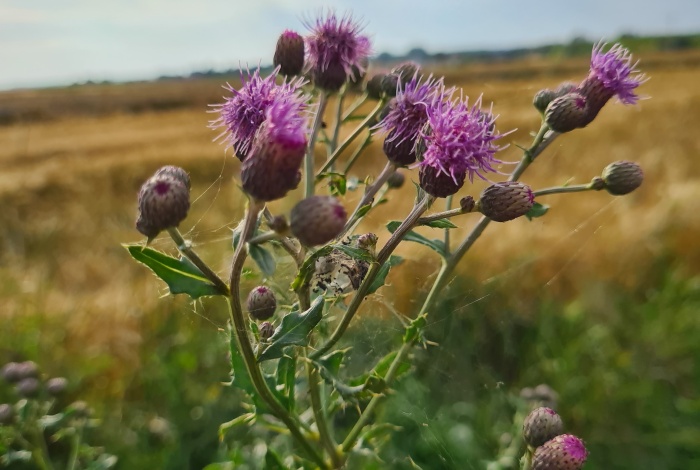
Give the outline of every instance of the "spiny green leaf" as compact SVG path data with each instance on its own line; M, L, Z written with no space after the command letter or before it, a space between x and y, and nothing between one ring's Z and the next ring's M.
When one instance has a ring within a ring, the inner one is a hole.
M525 215L529 220L530 220L544 216L549 210L549 206L545 205L535 202L532 207Z
M403 240L410 241L421 244L427 246L435 251L439 254L444 257L445 255L445 251L444 242L440 240L435 239L431 240L413 231L409 231L404 237ZM386 226L388 230L392 233L396 231L401 224L401 222L397 221L390 221Z
M294 400L296 376L296 372L297 358L290 355L286 354L279 359L277 367L277 384L281 385L282 387L281 393L287 397L288 406L290 411L293 411L294 407Z
M385 284L386 278L391 268L398 265L403 261L402 257L395 255L391 255L387 261L380 267L374 280L370 286L367 294L372 294Z
M153 249L139 245L130 245L123 245L135 260L145 265L167 284L172 294L187 294L194 299L204 296L224 295L204 275L199 269L194 266L191 262L175 258Z
M304 261L296 277L291 285L291 289L296 291L304 285L308 284L315 270L315 262L319 257L328 255L333 249L331 246L325 246L315 252Z
M259 357L260 362L281 357L283 353L283 348L290 345L305 346L308 344L308 337L313 328L321 321L324 303L324 297L320 296L314 300L310 308L306 311L302 313L296 312L291 312L286 315L270 340L270 344L263 351Z
M457 228L457 226L448 220L446 219L437 219L439 220L435 220L423 223L420 225L443 229L448 229Z
M261 246L256 244L249 244L249 253L252 259L254 260L265 276L270 277L274 274L276 267L276 262L274 256L267 250Z

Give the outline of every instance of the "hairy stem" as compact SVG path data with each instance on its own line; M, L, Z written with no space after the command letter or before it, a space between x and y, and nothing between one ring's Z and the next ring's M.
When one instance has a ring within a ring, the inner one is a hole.
M367 135L361 144L358 146L356 148L352 155L349 157L344 170L344 174L347 175L350 170L364 151L370 144L372 140L372 135L371 131L368 131Z
M535 197L553 194L582 192L586 191L595 190L590 183L583 185L576 185L555 187L547 188L535 191L533 193Z
M256 360L255 354L251 344L246 323L241 306L240 285L241 273L247 254L246 243L253 231L257 222L258 214L264 205L256 200L251 200L245 216L243 228L233 258L231 268L229 309L236 343L242 355L249 375L257 393L270 408L274 415L286 425L292 435L309 456L322 468L327 468L323 459L314 449L300 430L297 422L279 402L269 389Z
M305 197L309 197L314 194L315 186L315 143L323 120L323 116L327 102L327 95L325 91L320 91L318 107L311 131L311 134L305 159Z
M171 227L167 229L168 233L175 243L179 251L199 269L216 287L222 295L229 295L229 289L225 282L200 258L192 248L190 242L186 241L176 227Z

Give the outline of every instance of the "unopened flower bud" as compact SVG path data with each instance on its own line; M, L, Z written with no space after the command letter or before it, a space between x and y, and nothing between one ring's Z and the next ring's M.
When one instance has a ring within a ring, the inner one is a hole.
M266 341L273 336L274 332L275 332L275 328L273 324L267 321L266 321L261 324L259 328L260 336L261 341Z
M420 74L420 65L414 62L405 62L392 69L390 73L384 76L381 85L382 90L387 96L394 97L397 93L397 88L403 88L407 82L411 80L416 74Z
M253 318L257 320L266 320L272 317L275 312L277 304L274 292L269 288L265 286L259 286L251 290L248 296L246 305L248 311Z
M61 395L65 392L68 385L67 379L63 377L56 377L48 380L46 384L46 389L49 394L50 395L55 397Z
M39 394L41 385L38 379L33 377L28 377L30 378L25 378L18 382L15 388L17 394L24 398L35 398Z
M474 208L475 206L475 202L472 196L466 196L462 198L461 198L459 202L460 204L460 208L463 213L467 213L471 212Z
M532 395L531 400L535 402L539 403L543 406L546 406L553 409L557 407L558 393L552 388L546 384L538 384L532 391Z
M0 425L7 425L12 423L15 414L12 405L6 404L0 404Z
M289 233L289 223L284 215L277 215L267 222L270 229L279 234L285 236Z
M586 100L584 96L577 93L569 93L551 101L547 107L545 113L545 120L547 124L552 130L562 133L571 131L577 128L584 127L590 122L587 115Z
M188 190L192 189L191 188L191 181L188 173L182 168L175 166L171 165L167 165L158 169L153 176L169 176L174 178L178 180L183 183Z
M305 51L304 40L302 36L295 32L290 30L285 30L279 37L277 42L273 60L274 66L279 66L281 74L290 76L295 75L300 75L304 65L304 55Z
M519 217L526 214L532 207L534 203L534 196L530 188L526 185L522 183L513 181L497 183L490 186L483 191L477 204L479 211L486 216L497 222L505 222Z
M555 411L550 408L545 407L541 407L532 411L525 419L523 425L523 437L526 443L533 448L537 448L546 442L563 433L563 424L560 416Z
M414 142L409 139L400 140L400 136L395 128L386 137L383 144L383 150L389 161L400 167L408 166L416 162L417 158Z
M421 188L430 195L437 197L446 197L455 194L463 186L466 176L466 172L460 173L453 176L431 166L425 165L420 168L419 175L419 183Z
M598 191L605 189L606 187L605 181L601 177L597 176L591 179L590 185L591 189Z
M536 109L542 113L544 113L547 107L552 100L556 98L555 92L551 90L547 89L543 89L538 91L533 98L533 105Z
M554 89L555 98L557 98L573 92L578 88L578 85L572 82L563 82Z
M605 183L605 188L611 195L625 195L635 190L642 184L644 176L642 169L638 164L628 161L619 161L609 164L603 171L602 177Z
M190 206L189 191L183 182L171 176L162 175L154 176L145 182L141 188L138 198L140 214L136 226L141 233L151 238L160 231L172 227L177 227L186 217Z
M18 371L19 379L32 378L37 378L39 375L39 369L37 364L33 361L25 361L18 364Z
M67 407L66 411L72 414L77 418L88 418L91 414L91 410L89 406L85 401L80 400L74 402Z
M9 383L15 383L22 379L20 372L20 368L18 363L14 362L11 362L4 365L0 373L5 381Z
M382 98L383 94L382 84L386 76L386 73L377 73L370 78L367 82L366 86L366 90L369 98L374 100L378 100Z
M348 79L348 75L343 65L339 62L330 62L326 68L314 68L312 71L312 76L314 84L321 89L331 93L338 91Z
M583 466L587 458L588 453L582 440L575 436L568 434L564 434L555 437L536 449L532 462L531 470L580 470Z
M388 188L395 189L402 187L405 181L405 176L399 171L394 171L388 178L386 182L388 187Z
M339 235L347 222L347 215L344 208L336 198L329 196L311 196L299 202L291 211L290 226L293 233L303 245L310 246L323 245Z

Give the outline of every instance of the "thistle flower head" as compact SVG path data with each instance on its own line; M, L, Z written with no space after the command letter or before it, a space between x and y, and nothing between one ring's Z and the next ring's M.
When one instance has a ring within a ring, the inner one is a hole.
M466 174L472 182L475 175L486 180L485 173L497 171L492 165L502 162L494 157L499 149L503 149L494 142L504 135L495 130L495 116L481 109L481 98L479 98L471 108L464 98L448 103L442 102L428 108L427 125L418 133L425 147L420 164L423 168L428 166L451 177L455 183Z
M364 28L349 15L338 17L333 11L329 11L325 17L321 15L313 22L306 22L311 34L306 38L307 48L307 63L317 84L322 88L332 91L337 91L352 73L354 67L362 73L365 69L365 61L371 51L370 39L361 33Z
M588 453L582 440L575 436L567 434L557 436L538 447L534 454L532 462L532 470L550 470L554 469L571 470L578 470L582 468L587 458Z
M637 70L637 62L633 63L631 53L619 43L614 45L606 52L602 52L607 44L601 42L594 46L591 59L590 73L589 77L593 77L602 84L605 88L619 99L623 104L634 104L638 101L639 97L634 91L638 86L646 81L646 77Z
M267 77L262 79L259 68L252 73L246 70L246 74L240 73L243 83L239 91L228 84L224 87L233 94L222 103L214 106L213 112L220 114L218 119L211 121L209 127L213 129L224 128L224 132L216 138L223 138L233 148L239 159L244 160L250 150L255 134L266 119L268 109L275 103L296 103L288 106L302 107L301 102L306 100L298 91L305 82L301 77L278 85L275 81L277 74L277 70Z

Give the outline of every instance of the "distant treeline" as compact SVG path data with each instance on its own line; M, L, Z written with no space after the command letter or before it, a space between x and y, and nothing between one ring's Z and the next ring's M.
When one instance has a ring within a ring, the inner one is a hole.
M423 64L444 62L459 63L503 61L514 60L532 56L565 58L589 55L595 42L583 37L577 37L565 44L554 44L535 47L497 50L481 50L431 54L420 48L411 49L406 55L394 55L384 52L373 59L374 64L383 65L404 61L415 61ZM676 51L694 49L700 49L700 34L673 35L667 36L640 36L632 34L624 34L608 42L620 42L634 53L666 51ZM239 69L233 68L226 70L218 70L196 71L187 76L161 76L158 80L169 80L186 78L227 77L239 74ZM269 72L273 67L269 66L261 68L263 72Z

